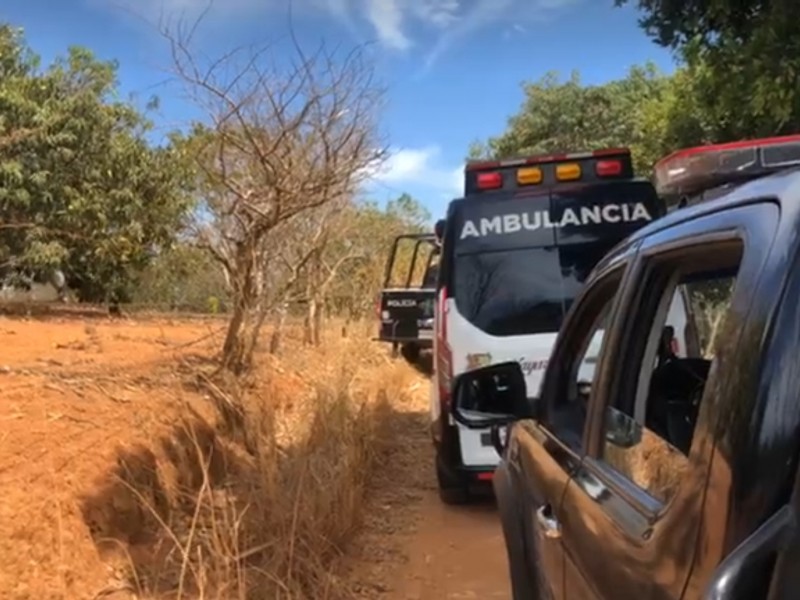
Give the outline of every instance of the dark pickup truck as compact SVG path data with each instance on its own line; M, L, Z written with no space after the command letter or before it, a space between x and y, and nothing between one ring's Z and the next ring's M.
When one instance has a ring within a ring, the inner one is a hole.
M800 201L800 168L781 168L750 181L740 180L720 197L672 212L629 237L600 262L563 323L538 398L526 398L524 377L517 363L501 363L462 374L454 384L453 417L464 425L477 428L509 426L508 439L492 438L503 457L493 481L508 552L514 600L644 599L769 600L800 598ZM689 298L700 344L695 350L664 347L670 301L679 292ZM584 353L596 335L602 337L600 357L590 378L578 373ZM482 412L484 402L504 406L502 418Z
M394 356L398 350L409 363L416 363L420 357L420 353L431 349L433 342L433 325L439 250L437 232L430 233L402 234L395 239L385 269L384 284L377 306L379 325L378 341L391 343ZM437 231L442 228L437 223Z

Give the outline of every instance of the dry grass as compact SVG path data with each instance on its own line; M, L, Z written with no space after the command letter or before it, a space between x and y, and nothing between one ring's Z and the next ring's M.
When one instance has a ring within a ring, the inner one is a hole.
M158 547L151 565L141 563L130 568L128 586L140 597L226 599L239 598L316 599L344 597L347 586L336 577L337 560L361 522L369 477L385 447L394 401L408 389L409 371L389 362L381 349L359 336L331 341L319 349L290 348L284 361L261 355L262 367L247 381L214 379L200 370L198 377L221 408L234 404L241 409L236 419L222 417L213 431L188 406L182 430L185 442L178 471L193 473L191 485L177 485L168 496L168 509L157 506L145 493L128 486L158 525Z
M361 522L369 481L390 440L395 407L404 402L419 378L400 361L389 361L385 348L368 341L369 324L351 328L347 338L341 337L341 325L331 326L320 349L301 346L298 327L289 327L280 356L259 352L256 371L246 381L215 378L212 352L219 347L219 336L203 324L183 324L178 321L78 322L69 317L45 322L5 320L0 330L19 351L3 377L14 393L6 404L15 428L5 433L0 484L19 486L18 505L7 495L0 514L16 515L1 528L23 555L37 558L21 560L13 580L0 577L0 596L18 599L91 597L241 599L249 598L304 599L346 598L347 584L338 578L340 556ZM235 419L223 409L229 402L241 408ZM40 411L46 406L47 421L38 426ZM35 448L40 458L33 462L27 448ZM32 333L48 337L43 343L33 340ZM43 519L39 501L50 515Z
M130 573L140 596L156 596L169 590L170 596L223 599L234 598L319 599L343 596L346 587L335 576L336 559L361 522L368 480L387 439L393 396L404 393L408 371L394 371L372 344L350 339L315 351L296 351L294 368L303 380L288 389L278 363L243 384L231 381L219 386L244 407L242 420L234 424L229 421L213 447L192 427L185 430L192 442L189 452L201 476L199 489L187 490L172 503L182 507L177 524L159 519L169 552L156 573ZM226 455L224 471L213 467L214 453ZM147 506L153 514L159 514L155 507Z

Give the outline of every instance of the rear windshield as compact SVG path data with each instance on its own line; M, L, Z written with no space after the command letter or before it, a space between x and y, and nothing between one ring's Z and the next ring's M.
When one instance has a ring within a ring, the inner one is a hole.
M453 213L453 257L450 287L459 313L482 331L495 336L507 336L557 332L569 307L598 261L623 238L664 213L652 186L647 182L623 182L598 185L566 192L534 197L464 200Z

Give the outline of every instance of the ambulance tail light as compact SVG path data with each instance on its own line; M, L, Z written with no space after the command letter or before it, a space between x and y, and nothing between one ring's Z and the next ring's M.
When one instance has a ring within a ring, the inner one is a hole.
M623 171L623 165L621 161L617 160L599 160L595 165L595 171L598 177L610 177L619 176Z
M568 163L564 164L560 164L556 165L556 179L559 181L574 181L581 178L582 173L580 165L576 163Z
M517 170L517 184L521 186L540 184L543 180L543 173L540 167L529 167L527 168L522 168Z
M677 151L660 160L654 167L654 184L659 195L667 197L682 197L700 195L704 192L727 184L740 183L750 179L771 174L790 167L800 166L800 135L782 136L695 147Z
M477 180L477 185L478 189L482 190L499 189L503 187L503 177L501 172L488 172L486 173L478 173Z

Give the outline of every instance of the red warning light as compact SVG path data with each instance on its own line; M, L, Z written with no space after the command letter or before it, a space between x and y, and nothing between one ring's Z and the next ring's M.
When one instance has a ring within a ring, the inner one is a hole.
M503 183L502 174L498 172L477 173L477 187L481 190L502 188Z
M599 177L617 176L621 175L623 168L621 161L617 160L601 160L596 163L595 169L596 173Z

